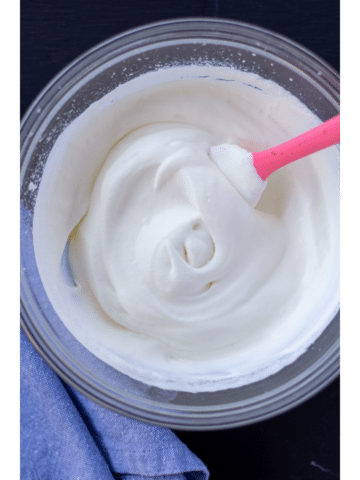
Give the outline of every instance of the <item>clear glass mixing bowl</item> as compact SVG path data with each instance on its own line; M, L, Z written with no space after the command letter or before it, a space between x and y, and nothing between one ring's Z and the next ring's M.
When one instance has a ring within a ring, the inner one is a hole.
M339 113L339 76L329 65L309 51L282 36L255 26L232 21L205 19L181 19L148 25L121 34L93 48L64 69L37 97L23 118L21 130L21 320L24 331L38 352L63 380L88 397L105 407L139 420L176 429L198 430L227 428L253 423L276 415L292 408L315 394L327 385L339 374L339 312L313 345L295 362L277 373L261 381L238 388L209 393L190 393L167 391L146 385L122 374L95 357L72 336L55 313L45 294L37 269L33 249L32 222L38 188L49 152L63 129L92 103L119 85L147 72L161 68L183 65L221 65L257 73L264 78L273 80L297 97L323 121Z

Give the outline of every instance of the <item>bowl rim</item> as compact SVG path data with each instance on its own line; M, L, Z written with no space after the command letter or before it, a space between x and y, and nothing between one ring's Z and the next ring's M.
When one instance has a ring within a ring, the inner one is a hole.
M166 27L169 31L173 33L173 26L177 26L193 25L205 32L209 31L206 27L212 25L220 25L237 28L250 29L267 39L272 38L282 41L294 52L314 59L328 72L332 74L337 80L339 85L340 79L339 74L335 69L319 56L299 43L282 34L280 34L272 30L251 23L234 20L206 17L183 17L180 18L154 22L126 30L103 41L95 45L76 57L54 76L42 89L37 95L26 110L21 120L21 127L23 127L28 118L46 91L50 89L65 73L84 60L95 52L108 46L113 43L131 36L135 37L146 31L154 31L160 27ZM213 29L211 33L215 33Z

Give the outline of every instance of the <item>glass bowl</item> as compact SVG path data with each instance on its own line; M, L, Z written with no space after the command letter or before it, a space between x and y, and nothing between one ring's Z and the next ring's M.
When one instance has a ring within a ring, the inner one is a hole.
M256 73L264 78L273 80L297 97L324 122L339 112L339 76L333 69L317 56L283 36L256 26L232 21L194 18L174 20L147 25L121 34L95 47L77 59L55 77L35 100L23 118L21 126L21 325L30 341L42 357L65 382L104 407L138 420L170 428L188 430L222 429L254 423L287 411L315 394L335 379L339 371L339 312L310 348L294 362L268 378L242 387L214 392L194 393L167 391L138 382L117 371L97 358L82 346L65 327L53 309L44 291L34 258L32 223L38 188L49 152L64 128L91 104L118 86L140 75L160 68L191 64L224 66Z

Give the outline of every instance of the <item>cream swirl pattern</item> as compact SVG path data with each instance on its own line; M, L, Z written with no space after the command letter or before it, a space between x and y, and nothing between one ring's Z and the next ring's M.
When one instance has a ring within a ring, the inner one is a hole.
M239 321L241 307L252 302L252 297L277 268L286 248L286 233L280 221L253 209L218 168L209 156L211 142L208 134L192 126L159 124L140 128L123 139L112 149L94 186L89 211L79 227L71 244L71 257L75 281L82 284L84 274L101 307L110 318L135 332L157 337L183 349L192 349L198 338L194 333L212 338L201 348L211 350L216 339L217 348L230 345L240 332ZM225 331L219 322L219 318L229 325Z

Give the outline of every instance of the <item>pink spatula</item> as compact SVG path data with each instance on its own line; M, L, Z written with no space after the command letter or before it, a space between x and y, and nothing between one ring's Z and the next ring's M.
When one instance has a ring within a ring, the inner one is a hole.
M265 189L267 177L276 170L294 161L328 147L340 142L340 115L337 116L307 132L293 139L274 147L261 152L256 152L250 153L243 149L237 145L225 144L211 147L209 155L212 160L250 205L254 207L260 198L263 191Z
M259 176L264 180L272 173L276 170L294 161L340 142L340 114L303 134L277 146L261 152L256 152L252 153L253 161L254 166Z

